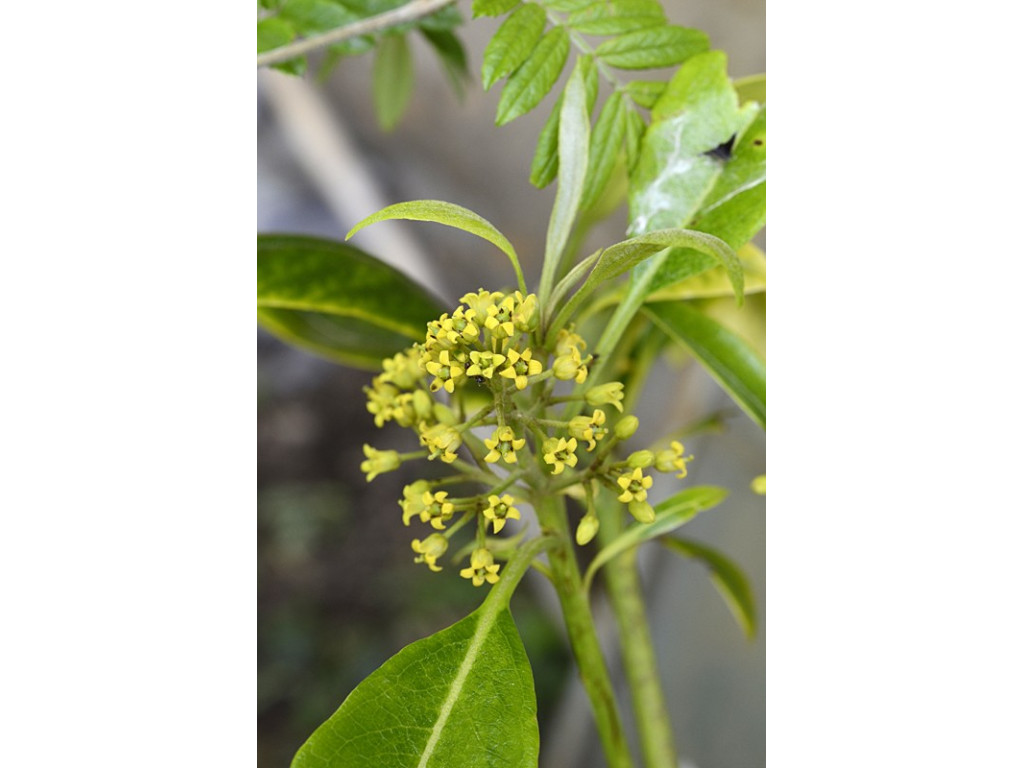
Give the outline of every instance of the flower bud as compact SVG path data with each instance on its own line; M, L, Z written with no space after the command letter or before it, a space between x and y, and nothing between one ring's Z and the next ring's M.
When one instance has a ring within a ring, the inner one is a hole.
M420 421L425 421L430 419L433 414L433 410L434 402L428 393L425 390L419 389L413 393L413 410Z
M633 415L628 415L616 423L614 430L616 437L620 440L625 440L631 437L637 431L639 424L637 417Z
M414 539L411 544L412 549L420 555L413 560L417 563L425 562L432 571L440 571L441 567L436 565L436 561L447 551L448 545L448 540L441 534L436 533L432 534L422 541L418 539Z
M622 410L621 402L623 398L623 391L624 385L620 382L610 382L592 388L585 393L585 401L592 406L610 404L621 412Z
M649 467L654 463L655 457L653 453L649 450L642 450L633 453L628 457L627 462L630 467L635 468L645 468Z
M597 532L599 527L599 520L594 514L587 514L580 522L577 528L575 536L577 545L584 546L593 539Z
M628 510L639 523L651 523L655 518L655 512L652 506L648 502L635 500L628 503Z
M366 460L361 463L360 468L367 476L367 482L372 481L377 475L399 468L401 460L398 452L393 450L380 451L364 444L363 449Z

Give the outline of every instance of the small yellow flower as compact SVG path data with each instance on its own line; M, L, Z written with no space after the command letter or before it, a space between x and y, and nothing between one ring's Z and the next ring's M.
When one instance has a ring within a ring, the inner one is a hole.
M443 556L448 547L448 540L441 534L434 533L423 540L415 539L411 542L411 547L419 556L414 559L415 563L425 562L431 570L437 572L442 570L441 567L436 565L436 560Z
M432 527L438 530L444 530L444 523L454 515L454 505L447 500L448 493L443 491L432 493L428 491L423 494L422 499L423 509L420 513L421 522L429 522Z
M472 309L466 310L460 306L455 311L450 318L447 314L442 315L438 322L440 327L437 334L438 340L446 344L464 344L478 341L479 329L474 322L476 312Z
M504 293L498 292L491 293L483 289L473 293L468 293L461 298L460 302L473 310L475 319L486 319L488 316L488 309L493 306L501 302L505 297Z
M387 422L394 418L397 408L397 400L400 396L400 390L391 384L384 382L382 376L378 376L373 379L372 387L364 387L363 391L367 394L367 410L374 415L374 422L377 427L381 427Z
M472 377L480 376L486 379L491 379L496 368L502 364L506 359L505 355L487 351L474 351L469 352L471 363L466 371L467 376Z
M692 460L693 455L683 457L684 447L679 441L671 441L669 449L658 451L655 456L655 467L658 471L665 472L679 471L676 478L683 478L687 476L687 470L686 463Z
M515 434L511 427L506 426L497 428L490 439L484 439L485 446L489 449L489 453L485 456L485 461L489 463L496 463L500 458L509 464L518 462L516 451L525 447L525 438L516 438Z
M499 533L504 526L506 519L520 519L520 512L512 505L515 501L511 496L506 494L500 497L492 494L488 498L488 507L483 510L484 517L489 520L493 520L493 530L495 534Z
M617 497L619 501L626 502L637 501L644 502L647 496L647 490L653 485L653 479L648 476L644 476L640 467L633 469L632 473L626 473L617 478L617 483L623 492Z
M367 482L371 481L378 475L398 468L402 461L397 451L392 450L380 451L364 443L363 449L366 460L361 463L360 468L367 476Z
M443 387L449 393L454 392L455 385L458 380L465 377L465 369L448 349L439 351L436 361L426 362L425 367L427 372L435 377L429 386L432 393Z
M516 330L513 318L516 309L514 296L507 296L499 303L488 306L486 310L487 316L484 322L485 327L489 330L493 338L498 339L508 338L514 335Z
M564 356L569 354L574 350L580 352L586 349L586 342L581 336L569 330L561 329L557 335L555 353L558 356Z
M420 442L432 452L428 457L431 461L439 456L444 463L453 463L457 457L457 451L463 441L458 430L444 423L438 423L424 430L420 436Z
M492 554L486 549L477 549L472 553L470 566L459 571L461 577L472 580L474 586L480 586L486 581L492 585L499 580L498 572L500 565L494 564Z
M622 413L623 385L621 382L610 382L605 384L594 387L587 391L584 396L587 403L593 406L609 404L616 408Z
M552 365L555 378L565 381L574 379L576 383L584 383L588 374L588 369L582 358L578 349L572 348L568 354L556 357Z
M762 495L766 495L766 475L762 474L754 478L750 485L751 489L755 494Z
M512 317L513 324L517 330L524 332L531 332L536 329L539 322L539 313L537 307L537 296L534 294L528 294L525 298L519 290L514 293L515 299L515 307Z
M409 526L411 518L422 515L427 505L425 498L431 498L429 492L430 484L424 480L418 480L411 484L403 487L403 499L398 503L403 511L403 524Z
M383 372L379 378L384 382L390 383L404 390L411 390L417 388L422 372L419 366L419 360L421 352L418 348L413 347L383 361Z
M591 417L578 416L571 419L567 430L571 436L588 442L587 451L593 451L598 441L602 440L608 433L607 429L603 427L606 419L604 412L597 408Z
M509 351L507 362L508 366L499 372L502 377L513 379L517 390L523 390L527 385L529 376L541 373L543 367L539 360L532 360L532 351L528 348L521 353L514 349Z
M561 438L550 438L545 441L543 448L543 458L546 463L552 465L552 474L557 475L562 473L567 465L574 468L578 460L574 452L577 447L577 439L572 437L568 440Z

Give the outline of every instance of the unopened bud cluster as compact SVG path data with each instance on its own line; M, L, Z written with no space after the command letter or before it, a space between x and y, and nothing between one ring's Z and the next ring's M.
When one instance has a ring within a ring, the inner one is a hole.
M494 558L509 549L494 545L508 520L520 520L519 504L547 493L563 493L575 486L600 484L611 490L639 522L650 522L655 516L646 496L654 481L645 469L686 474L686 458L678 441L665 450L636 452L623 462L610 459L612 445L630 438L639 426L635 416L622 413L623 383L615 381L584 388L593 357L585 352L587 344L572 328L559 330L550 349L541 344L537 298L531 294L480 291L463 296L456 310L428 323L424 341L383 362L383 370L366 389L368 409L378 427L392 421L417 433L420 449L406 454L364 446L365 461L360 465L370 481L412 459L438 460L451 466L452 475L436 480L418 480L404 487L400 505L405 526L415 521L429 526L426 536L412 540L416 560L437 572L454 533L466 524L476 522L476 537L467 566L459 573L477 586L498 581L500 566ZM588 543L599 529L596 514L590 507L575 532L578 544ZM455 498L441 486L468 482L484 485L482 494ZM555 398L553 391L556 381L575 382L577 395ZM619 411L614 422L609 420L609 408ZM573 412L558 417L568 407Z

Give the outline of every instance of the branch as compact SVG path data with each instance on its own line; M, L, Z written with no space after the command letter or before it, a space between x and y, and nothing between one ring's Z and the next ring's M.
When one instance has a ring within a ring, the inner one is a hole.
M312 37L267 51L257 56L257 66L264 66L283 62L308 53L316 49L353 37L373 33L432 14L446 6L451 4L456 0L414 0L397 8Z

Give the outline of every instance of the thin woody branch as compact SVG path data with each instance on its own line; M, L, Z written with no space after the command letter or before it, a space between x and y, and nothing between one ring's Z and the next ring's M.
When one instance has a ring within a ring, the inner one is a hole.
M455 0L413 0L403 6L351 24L277 48L265 52L257 55L257 66L265 66L283 62L346 39L362 35L375 33L434 13L448 5L452 4Z

